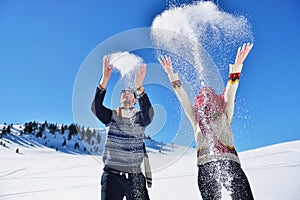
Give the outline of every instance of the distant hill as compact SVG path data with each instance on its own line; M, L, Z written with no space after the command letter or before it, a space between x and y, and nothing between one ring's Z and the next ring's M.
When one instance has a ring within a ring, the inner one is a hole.
M14 147L17 149L19 147L46 147L54 149L61 152L75 154L83 154L102 155L105 141L106 135L105 129L97 128L81 127L75 124L68 125L48 123L47 121L43 122L36 122L35 121L22 124L6 124L0 125L0 131L1 145L8 147L8 143L15 143ZM173 144L169 144L169 145L153 140L149 137L145 138L145 142L147 149L151 152L164 152L168 151L174 147Z

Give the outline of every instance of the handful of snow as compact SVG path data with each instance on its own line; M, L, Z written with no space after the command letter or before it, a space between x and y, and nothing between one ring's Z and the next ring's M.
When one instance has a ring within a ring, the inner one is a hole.
M118 70L119 70L122 76L122 77L126 74L133 70L134 68L138 68L143 62L142 58L128 52L117 52L109 55L110 63L111 64Z

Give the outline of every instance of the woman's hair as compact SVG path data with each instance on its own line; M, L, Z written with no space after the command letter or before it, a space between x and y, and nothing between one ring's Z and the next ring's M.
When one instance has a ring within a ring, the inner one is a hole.
M208 117L220 113L224 112L225 106L224 96L223 95L219 95L215 93L214 89L208 86L203 86L199 91L194 103L194 109L196 117L198 117L202 118L206 116Z

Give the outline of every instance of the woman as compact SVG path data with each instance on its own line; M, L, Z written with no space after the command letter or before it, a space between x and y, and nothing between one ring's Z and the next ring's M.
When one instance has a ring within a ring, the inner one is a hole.
M177 96L180 101L185 112L194 129L195 139L197 143L197 154L198 176L198 185L203 200L221 199L222 184L227 190L232 199L253 199L253 197L249 183L245 174L241 168L239 158L234 146L232 131L230 127L234 111L234 105L235 97L239 82L240 74L242 70L243 63L254 44L248 43L239 48L236 56L235 63L229 65L229 78L223 95L217 95L211 87L203 86L199 91L193 106L189 100L188 96L181 83L177 73L173 73L172 63L170 57L162 56L158 59L165 71L168 75Z

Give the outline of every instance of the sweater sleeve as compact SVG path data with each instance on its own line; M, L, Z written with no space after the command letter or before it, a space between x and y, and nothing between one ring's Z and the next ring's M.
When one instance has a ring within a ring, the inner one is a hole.
M171 82L176 95L180 102L184 110L184 111L192 125L194 128L195 123L195 119L192 105L189 98L180 81L178 73L174 73L169 75L169 78Z
M110 122L112 115L112 110L107 108L103 105L103 101L106 93L106 90L105 89L98 86L96 90L96 93L93 100L91 105L91 109L94 114L102 123L106 125Z
M145 93L143 93L138 99L139 104L140 108L140 114L141 112L140 118L141 116L141 123L144 125L142 126L146 126L150 124L152 120L154 115L154 111L147 94Z
M239 83L239 80L243 65L234 65L230 64L229 66L230 72L229 70L229 75L226 87L224 94L225 104L226 102L225 114L226 114L229 121L231 123L234 111L234 107L235 99L236 94Z

